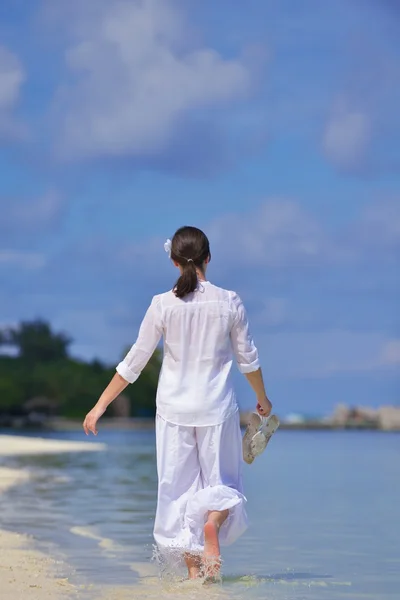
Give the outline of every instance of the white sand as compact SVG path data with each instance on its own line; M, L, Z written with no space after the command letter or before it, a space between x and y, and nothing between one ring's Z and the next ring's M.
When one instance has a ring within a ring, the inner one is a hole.
M71 452L77 452L98 451L105 450L107 446L105 444L82 440L82 442L47 439L35 437L29 437L9 435L0 435L0 456L49 454Z
M53 576L54 567L51 559L43 554L32 548L32 542L25 536L0 530L0 588L1 600L42 600L46 598L60 599L73 598L74 589L67 579L58 579Z

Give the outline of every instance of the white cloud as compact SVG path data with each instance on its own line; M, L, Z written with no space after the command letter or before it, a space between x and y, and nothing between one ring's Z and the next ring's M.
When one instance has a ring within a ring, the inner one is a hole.
M360 29L346 53L346 66L340 74L341 86L331 99L331 110L326 122L322 137L322 144L325 154L331 163L339 169L370 176L392 171L397 172L400 167L400 163L398 150L400 137L400 74L396 47L384 36L385 29L378 22L376 27Z
M22 134L24 128L13 118L13 110L19 98L21 87L25 79L25 74L22 66L18 58L6 48L0 45L0 137L14 137Z
M326 126L323 143L324 149L327 157L340 167L356 167L361 163L365 156L370 144L372 133L372 127L370 118L368 114L360 110L354 110L343 106L336 110L328 122Z
M327 330L320 332L289 332L271 333L259 335L255 332L255 338L262 354L266 373L278 378L326 378L338 374L370 372L395 369L399 365L400 355L400 340L388 340L383 333L375 332L357 332L342 330Z
M59 89L56 101L56 113L61 122L60 152L71 157L120 156L147 156L165 150L175 133L179 118L192 111L201 111L210 107L223 106L246 95L251 85L250 74L245 64L239 60L226 60L209 47L189 49L186 26L170 0L144 0L140 3L133 0L122 0L118 2L97 4L91 20L75 28L74 42L66 51L66 63L71 76L68 82Z
M265 200L255 210L225 214L204 224L204 229L210 239L212 254L212 272L217 276L231 278L239 268L243 274L241 278L255 277L257 273L265 280L270 274L265 269L274 271L274 281L292 278L294 272L324 268L325 275L331 268L345 269L348 274L356 266L370 264L371 256L375 257L375 262L383 265L387 259L395 255L395 244L399 243L400 230L398 220L400 207L391 202L377 201L365 207L350 227L329 228L311 213L302 208L301 203L291 200L274 198ZM168 283L173 275L163 248L165 238L172 235L174 231L166 231L163 238L153 236L140 242L122 241L118 245L104 237L85 237L80 245L65 249L65 259L79 260L90 266L91 270L117 264L121 268L138 269L149 285L154 281L153 271L157 268L161 279ZM283 298L271 295L265 308L265 318L271 319L271 326L285 320L288 310ZM257 285L253 290L258 293Z
M26 235L33 235L56 228L59 224L62 217L65 204L63 199L57 191L50 189L41 196L29 198L11 198L0 197L0 204L2 212L2 217L0 223L0 232L3 238L16 237L17 234L22 232Z
M288 299L280 297L269 297L263 301L263 307L258 315L257 320L262 326L273 327L280 326L287 322L289 313L289 304Z
M325 266L350 266L364 264L372 258L376 261L399 261L400 233L400 203L396 198L388 199L379 199L365 206L356 220L348 226L334 229L329 228L312 214L302 208L299 202L277 198L266 200L251 212L227 214L212 221L206 228L214 249L216 262L224 267L234 267L238 264L249 269L264 267L274 269Z
M361 217L359 229L359 233L366 241L369 240L369 245L382 247L382 246L395 248L400 246L400 196L399 198L383 199L372 204L366 206Z
M295 265L301 263L306 265L315 263L326 250L323 230L320 225L312 216L302 209L298 203L284 199L272 199L264 202L254 212L230 214L217 219L210 224L208 231L221 259L225 261L229 259L233 264L237 261L253 266L265 266L273 268Z
M5 250L0 250L0 267L15 267L30 270L40 269L44 267L46 263L46 259L44 255L39 253L17 251L3 249Z
M378 264L382 267L389 264L400 267L400 198L394 197L388 198L382 197L364 206L357 220L352 223L335 242L337 248L340 244L344 254L350 264Z
M381 355L381 361L382 365L387 366L400 367L400 339L393 339L395 340L390 340L385 343L381 350L380 357Z
M18 98L21 86L25 77L22 67L17 57L4 47L0 46L0 110L5 110L13 107Z

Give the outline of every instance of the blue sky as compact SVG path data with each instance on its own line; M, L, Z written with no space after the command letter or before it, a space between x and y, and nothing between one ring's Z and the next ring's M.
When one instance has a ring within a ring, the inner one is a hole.
M184 0L69 0L31 0L3 0L0 9L0 323L4 325L41 316L74 337L73 354L117 363L124 348L134 342L138 327L151 297L171 286L176 276L164 253L163 243L181 224L195 224L209 233L213 254L208 277L216 284L238 291L247 305L270 396L279 412L328 413L337 402L372 405L400 403L400 285L398 277L400 240L400 8L392 0L338 0L334 3L257 0L242 3ZM253 399L240 376L236 376L242 407L250 407Z

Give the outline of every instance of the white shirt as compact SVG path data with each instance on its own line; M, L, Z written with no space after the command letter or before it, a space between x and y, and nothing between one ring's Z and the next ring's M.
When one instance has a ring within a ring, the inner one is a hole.
M182 299L177 298L172 290L154 297L141 325L137 340L125 358L117 367L117 372L131 384L136 380L152 355L162 336L164 341L164 354L156 398L157 412L164 419L175 424L189 426L206 426L220 424L238 410L236 398L231 380L231 373L234 356L242 373L248 373L259 369L258 353L250 333L247 316L243 303L237 294L213 285L207 281L200 281L196 291Z

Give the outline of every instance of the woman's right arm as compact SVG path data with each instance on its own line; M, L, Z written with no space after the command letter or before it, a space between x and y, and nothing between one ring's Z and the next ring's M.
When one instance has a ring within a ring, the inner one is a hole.
M158 297L154 297L151 304L146 313L139 330L138 336L136 341L124 359L118 364L116 373L100 397L98 401L91 411L87 414L83 424L84 431L87 435L91 432L97 435L97 421L104 413L109 404L131 383L136 381L149 360L153 354L162 335L162 327L161 310Z
M116 373L106 388L101 395L98 401L91 411L87 414L83 423L83 428L87 436L91 432L95 435L97 435L97 422L106 410L109 404L115 400L128 385L130 383L117 373Z
M233 319L233 323L230 334L232 347L237 361L239 370L244 374L256 395L257 404L256 409L259 414L263 416L267 416L271 413L272 405L266 393L258 356L258 352L251 335L246 311L242 301L237 294L233 294L232 301Z

